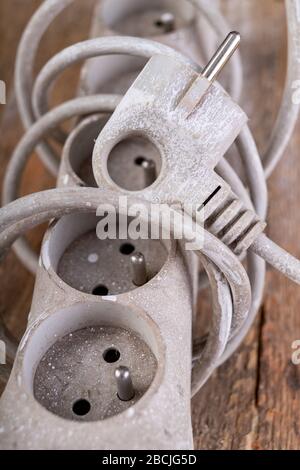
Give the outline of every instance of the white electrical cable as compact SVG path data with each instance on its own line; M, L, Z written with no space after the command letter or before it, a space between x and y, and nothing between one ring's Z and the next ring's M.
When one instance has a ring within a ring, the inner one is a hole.
M277 118L267 150L263 158L263 162L265 169L266 177L269 177L281 159L286 149L294 131L295 126L298 119L300 106L299 93L295 94L300 87L300 0L285 0L287 17L288 39L288 62L286 80L283 96Z
M120 97L116 95L94 95L96 96L80 97L65 103L46 114L30 128L20 141L11 158L5 175L2 196L3 204L6 205L19 197L21 178L28 160L35 148L45 135L46 135L64 121L76 116L84 115L96 112L113 112L120 101ZM27 241L22 238L15 243L14 250L25 266L35 275L38 264L38 257L29 245Z
M300 261L280 247L266 236L265 234L261 234L255 241L251 246L251 250L255 253L261 257L268 263L294 282L300 285Z
M56 17L69 5L75 0L46 0L37 10L30 20L24 32L20 41L17 53L15 68L15 89L19 112L25 129L29 129L36 120L33 111L31 101L31 96L33 80L33 72L36 54L41 40L45 32ZM38 152L42 161L51 174L57 176L58 172L59 162L53 150L45 143L39 147Z
M35 121L31 98L33 78L33 72L36 54L41 40L50 25L58 15L74 2L74 0L47 0L37 10L30 20L24 32L20 41L17 53L15 72L15 87L18 106L22 121L26 129L30 127ZM189 0L201 14L205 15L208 21L217 33L220 39L224 38L230 30L225 20L220 13L217 8L211 1L203 0ZM242 67L239 53L237 52L230 62L231 72L231 84L229 92L238 102L242 87ZM58 163L57 158L53 150L48 144L44 143L37 149L40 156L47 169L56 176L58 172Z

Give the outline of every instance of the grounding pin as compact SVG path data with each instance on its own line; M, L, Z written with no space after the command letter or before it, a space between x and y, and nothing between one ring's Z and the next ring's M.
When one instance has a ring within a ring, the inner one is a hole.
M163 28L164 32L166 33L174 31L175 27L175 17L172 13L168 12L164 12L156 22L156 26L162 28Z
M156 174L156 166L154 161L152 160L144 159L141 165L143 169L144 173L144 181L145 187L147 187L153 184L156 179L157 175Z
M118 395L119 399L123 401L128 401L132 400L135 394L133 386L130 372L128 368L124 366L119 366L115 371L115 375L117 383Z
M134 253L130 258L132 274L132 279L133 283L137 286L142 286L146 283L148 279L147 272L146 263L144 255L141 253Z

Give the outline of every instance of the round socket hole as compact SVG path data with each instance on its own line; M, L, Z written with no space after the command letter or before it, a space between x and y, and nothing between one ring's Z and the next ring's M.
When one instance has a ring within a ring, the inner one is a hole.
M103 354L103 359L108 363L114 363L118 361L120 357L120 353L118 349L114 348L110 348L106 350L105 350Z
M117 295L134 290L136 286L132 281L132 264L130 258L134 252L142 253L147 261L147 277L149 282L160 272L167 260L170 244L165 241L151 239L151 229L149 224L147 240L135 240L129 237L113 240L99 240L97 233L97 226L99 219L93 214L81 214L79 224L77 216L68 216L57 223L51 237L49 252L53 268L64 283L81 292L92 295L94 299L105 299L109 296ZM100 285L105 286L106 289L96 289ZM128 217L128 225L133 218ZM121 246L131 244L129 248ZM116 232L120 230L118 224ZM60 251L56 251L58 246Z
M158 178L160 174L162 166L162 160L160 152L157 146L146 137L139 135L132 135L122 140L112 148L107 159L107 170L109 176L118 187L130 191L140 191L152 185Z
M135 246L129 243L125 243L120 246L120 253L127 256L131 254L135 251Z
M78 303L66 309L56 312L40 325L33 335L26 351L23 369L26 390L34 395L35 400L48 411L67 420L82 422L93 422L106 419L123 412L141 399L150 387L156 376L157 386L163 378L158 368L158 361L164 359L164 349L158 328L146 316L126 305L115 302L103 302ZM132 373L135 395L131 402L122 401L117 398L117 384L114 374L116 369L122 362ZM40 348L41 342L47 351L41 356ZM137 330L128 329L128 324L136 324ZM110 360L120 359L114 363L107 363L102 356ZM155 353L148 346L148 341L152 343ZM59 338L55 343L51 344L55 335ZM97 380L100 376L108 380ZM64 322L59 321L63 314ZM118 351L114 351L107 353L111 348ZM121 327L115 326L116 321ZM84 328L77 329L79 325Z
M74 414L75 414L78 416L84 416L88 414L91 408L90 402L84 399L78 399L73 405L72 409Z
M93 295L101 296L105 296L108 295L109 291L109 290L106 285L100 284L95 287L94 288L92 292Z

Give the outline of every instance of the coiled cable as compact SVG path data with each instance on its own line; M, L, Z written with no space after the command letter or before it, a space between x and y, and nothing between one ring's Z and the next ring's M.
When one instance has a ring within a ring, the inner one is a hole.
M85 193L72 190L55 190L36 196L35 200L30 196L15 203L11 202L19 196L19 186L22 174L29 157L37 145L39 154L46 167L52 174L57 175L59 164L58 156L45 140L48 134L58 128L63 121L71 117L104 111L112 112L120 100L119 96L101 95L77 98L48 112L48 94L57 76L67 67L76 62L104 54L129 54L149 58L155 54L171 55L200 71L200 67L181 54L166 46L144 39L113 37L93 39L66 48L51 59L42 69L32 87L32 77L35 58L40 40L51 23L73 0L48 0L36 11L23 35L17 54L15 86L19 110L27 132L16 149L10 162L4 184L3 201L10 204L1 210L0 237L0 247L6 248L31 227L52 217L59 217L68 211L83 208L78 195L91 194L91 188ZM231 270L235 266L238 271L243 269L238 259L218 240L206 231L206 237L217 251L210 252L207 245L200 256L214 294L212 322L209 338L195 340L192 389L194 394L202 386L214 369L234 352L249 330L262 301L265 272L265 260L274 266L296 282L300 282L300 263L263 235L259 236L248 252L248 277L241 270L241 285L237 287L223 261L230 255ZM299 112L299 105L293 102L293 84L300 74L300 41L299 0L286 0L289 45L287 78L282 102L266 154L260 159L252 134L247 126L242 132L236 142L246 174L249 193L232 166L224 158L218 165L218 171L247 206L253 208L263 220L267 210L267 191L266 180L282 156L292 134ZM224 36L230 29L222 14L210 0L189 0L195 7L198 14L204 15L219 37ZM19 240L13 245L19 257L32 272L36 271L37 257L24 238ZM231 60L231 95L238 100L242 87L242 68L239 53ZM74 206L70 207L69 194L74 198ZM49 210L53 198L57 205ZM252 301L250 305L250 290L252 294ZM62 199L58 204L57 195ZM22 204L22 214L18 213ZM51 198L46 203L45 197ZM232 303L228 303L229 296Z

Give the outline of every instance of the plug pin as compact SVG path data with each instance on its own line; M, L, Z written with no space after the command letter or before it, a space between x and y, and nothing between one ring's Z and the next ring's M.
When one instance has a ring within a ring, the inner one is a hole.
M128 401L132 400L135 394L133 386L130 372L128 368L124 366L119 366L115 371L115 375L117 383L118 395L119 399L123 401Z
M239 33L234 31L229 33L209 62L202 71L201 75L209 81L212 82L215 80L224 67L240 44L241 38Z
M156 166L154 161L149 159L144 159L141 165L143 169L144 173L144 181L145 187L147 187L153 184L156 179Z
M146 264L145 258L143 254L141 253L135 253L130 257L133 281L133 282L136 286L140 286L145 285L148 279Z

